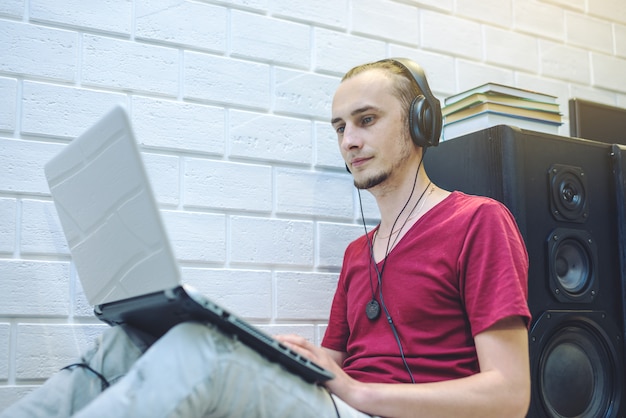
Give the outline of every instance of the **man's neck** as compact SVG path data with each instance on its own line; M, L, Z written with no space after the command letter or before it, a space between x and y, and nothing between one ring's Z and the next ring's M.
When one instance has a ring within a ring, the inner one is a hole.
M420 197L424 198L427 188L429 187L430 181L422 166L420 169L416 179L417 165L413 169L406 170L406 173L402 173L401 181L394 182L392 177L388 181L370 190L376 200L381 216L381 232L386 232L390 230L394 222L403 222L419 204Z

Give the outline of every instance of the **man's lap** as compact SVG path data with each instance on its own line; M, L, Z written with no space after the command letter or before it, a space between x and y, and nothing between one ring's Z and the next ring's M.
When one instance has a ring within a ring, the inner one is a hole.
M105 378L112 385L102 393L102 380L88 369L79 366L59 372L38 389L6 411L11 417L28 416L70 416L80 410L79 416L160 416L167 417L212 416L256 416L260 417L295 416L307 417L336 416L334 403L325 389L308 383L284 370L278 365L268 361L241 343L208 326L196 323L183 323L174 328L146 351L148 342L139 334L129 328L126 333L120 326L107 329L85 355L83 361ZM334 399L342 416L366 417L339 401Z

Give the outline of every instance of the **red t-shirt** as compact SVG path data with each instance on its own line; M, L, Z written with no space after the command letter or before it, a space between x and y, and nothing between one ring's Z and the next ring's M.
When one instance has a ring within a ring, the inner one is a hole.
M447 380L476 374L479 370L473 337L505 317L521 315L529 326L530 314L527 303L528 256L514 218L505 206L495 200L455 192L421 217L389 253L384 269L382 280L384 302L397 329L406 360L417 383ZM350 244L346 250L337 289L333 300L328 327L321 345L330 349L348 353L343 368L351 377L364 382L398 383L411 381L399 353L399 348L384 313L375 321L368 320L364 308L372 298L371 282L378 302L378 282L366 237L362 236ZM378 265L379 270L383 268L382 260Z

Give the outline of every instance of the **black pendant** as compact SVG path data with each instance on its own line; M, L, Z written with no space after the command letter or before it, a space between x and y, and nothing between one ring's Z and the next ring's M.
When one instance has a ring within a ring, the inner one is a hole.
M367 303L365 311L366 311L366 315L369 320L376 320L380 315L380 306L378 302L374 299L373 299Z

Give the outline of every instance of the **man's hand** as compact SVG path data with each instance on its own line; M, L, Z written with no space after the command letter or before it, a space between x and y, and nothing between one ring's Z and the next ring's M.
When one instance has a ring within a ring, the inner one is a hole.
M292 334L287 335L278 335L273 337L291 349L304 356L317 364L333 373L335 377L325 384L330 391L341 397L343 392L353 385L358 384L358 382L350 377L342 370L341 365L345 356L341 353L326 349L315 345L303 337Z

